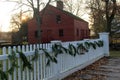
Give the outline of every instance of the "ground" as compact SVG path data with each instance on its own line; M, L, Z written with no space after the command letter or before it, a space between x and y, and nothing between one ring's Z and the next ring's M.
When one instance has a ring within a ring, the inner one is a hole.
M80 70L70 75L63 79L64 80L120 80L120 58L116 57L112 57L106 58L105 57L103 58L91 65L82 70Z

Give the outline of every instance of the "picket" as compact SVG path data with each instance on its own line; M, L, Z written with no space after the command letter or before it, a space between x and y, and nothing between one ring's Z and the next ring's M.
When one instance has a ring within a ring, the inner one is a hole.
M8 79L11 80L55 80L59 79L59 80L65 77L75 71L79 69L81 69L91 64L97 60L103 57L107 54L108 56L109 52L108 50L105 50L105 48L109 49L108 43L108 37L105 37L109 35L105 33L105 35L102 34L99 39L86 39L82 41L63 42L59 41L53 41L50 43L46 44L42 44L26 45L14 47L3 47L2 50L3 55L0 55L0 62L1 60L3 65L2 67L4 72L11 68L12 64L11 65L11 61L8 57L8 55L12 54L12 50L16 53L16 57L17 59L16 63L17 63L19 67L14 69L13 75L8 74ZM104 46L102 47L98 47L95 49L92 48L94 47L90 47L88 52L85 52L85 54L81 54L81 55L76 54L74 57L64 51L63 54L59 54L56 59L57 59L57 63L55 63L51 62L49 66L46 65L48 59L45 52L40 49L47 49L45 50L49 51L50 55L54 55L54 52L52 52L52 45L57 44L61 44L63 47L68 48L68 45L71 44L77 47L78 43L90 42L99 41L99 40L103 40L104 44ZM33 68L33 71L28 69L29 68L25 68L23 72L23 67L22 65L23 63L21 59L20 58L19 53L18 55L17 51L24 53L24 55L26 55L28 61L29 61ZM38 53L37 59L32 61L32 59L35 55L36 48L38 51L37 55ZM103 37L105 38L101 38Z
M21 70L22 72L22 67L19 65L21 65L21 61L19 57L18 60L18 66L21 68L18 68L18 80L22 80L21 77L22 75ZM21 47L19 45L18 47L18 51L21 51Z
M11 47L8 47L8 53L9 55L12 54L12 50ZM12 67L11 66L11 62L12 61L8 60L8 68ZM12 80L12 75L9 75L8 79L9 77L9 80ZM19 69L20 69L20 68L19 67ZM20 75L20 74L19 73L19 75ZM19 80L20 80L20 79L19 78Z

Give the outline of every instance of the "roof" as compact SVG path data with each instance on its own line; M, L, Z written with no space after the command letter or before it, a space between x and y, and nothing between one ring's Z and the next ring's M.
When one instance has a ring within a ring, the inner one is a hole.
M82 22L87 22L88 24L88 22L75 15L67 11L60 9L57 7L51 6L53 5L49 5L45 8L52 7L58 10L59 10L65 14L66 14L77 20L84 21ZM44 7L43 12L45 9Z
M75 19L86 22L88 22L75 15L69 12L62 10L61 11L67 14Z

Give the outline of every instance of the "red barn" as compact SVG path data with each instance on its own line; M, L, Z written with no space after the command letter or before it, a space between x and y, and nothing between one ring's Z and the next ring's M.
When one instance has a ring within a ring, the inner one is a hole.
M42 22L40 27L41 29L41 41L44 43L49 42L53 40L69 41L73 41L80 40L85 38L89 38L90 32L88 26L88 22L87 22L80 18L68 12L63 10L63 3L61 1L57 1L57 7L55 7L51 5L49 5L44 9L40 12L40 17L43 12L45 13L42 16ZM32 44L34 43L38 43L39 40L38 39L36 35L36 34L38 31L38 29L36 25L36 21L34 17L33 19L31 19L28 23L28 43Z

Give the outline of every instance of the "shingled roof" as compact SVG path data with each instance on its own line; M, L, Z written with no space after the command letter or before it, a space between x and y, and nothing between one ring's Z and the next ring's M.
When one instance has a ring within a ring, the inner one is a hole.
M48 8L51 7L55 8L55 9L59 10L65 14L68 14L66 15L70 16L75 19L78 20L85 22L87 22L88 24L88 22L75 15L67 11L60 9L57 7L51 6L53 5L49 5L43 9L43 11Z

